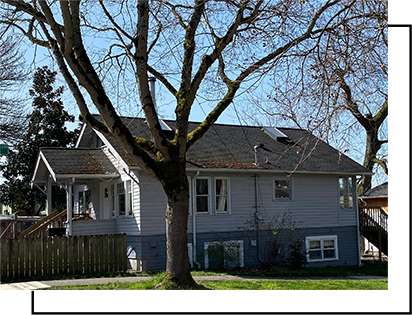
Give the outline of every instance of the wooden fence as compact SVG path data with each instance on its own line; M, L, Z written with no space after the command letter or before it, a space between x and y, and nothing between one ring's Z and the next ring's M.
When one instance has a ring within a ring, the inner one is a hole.
M0 254L1 280L19 279L49 275L62 274L86 274L96 272L125 271L127 270L126 234L111 234L109 235L75 236L65 237L57 237L10 239L0 241Z

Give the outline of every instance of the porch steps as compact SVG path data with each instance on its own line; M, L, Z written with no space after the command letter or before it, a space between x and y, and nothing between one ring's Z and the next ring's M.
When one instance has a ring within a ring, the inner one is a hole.
M66 215L67 217L67 210L65 210L60 213L59 214L56 210L38 222L22 232L17 238L26 238L39 236L42 237L44 236L45 229L51 224L57 221L61 221Z
M379 249L379 252L388 255L388 214L379 207L370 207L359 206L359 221L360 233L370 242Z

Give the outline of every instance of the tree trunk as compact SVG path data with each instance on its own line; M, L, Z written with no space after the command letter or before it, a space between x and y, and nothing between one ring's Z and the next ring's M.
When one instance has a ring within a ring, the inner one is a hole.
M366 145L365 156L363 166L369 170L372 171L375 164L375 160L378 152L382 145L378 138L378 128L372 125L372 128L366 131L367 133ZM362 181L361 186L361 191L363 192L371 189L372 182L372 175L365 175Z
M167 195L166 224L166 244L167 252L166 275L162 282L163 285L171 281L180 286L194 286L196 284L190 273L190 264L188 254L188 246L187 227L189 211L189 184L184 169L180 171L180 179L174 180L172 185L170 182L164 189Z

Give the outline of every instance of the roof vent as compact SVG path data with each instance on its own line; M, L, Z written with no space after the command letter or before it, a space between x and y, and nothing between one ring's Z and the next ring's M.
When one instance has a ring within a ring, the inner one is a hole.
M275 140L278 141L280 140L284 140L288 138L289 137L282 132L276 128L274 127L263 127L262 130L263 131L269 136Z

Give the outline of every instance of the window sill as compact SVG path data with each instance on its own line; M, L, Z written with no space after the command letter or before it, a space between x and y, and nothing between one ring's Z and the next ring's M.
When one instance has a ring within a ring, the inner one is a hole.
M274 199L271 201L276 202L291 202L295 201L292 199L284 198L280 198L278 199Z
M323 262L332 261L336 261L340 259L337 258L332 258L328 259L323 259L309 260L308 258L307 262L309 263L316 262Z

